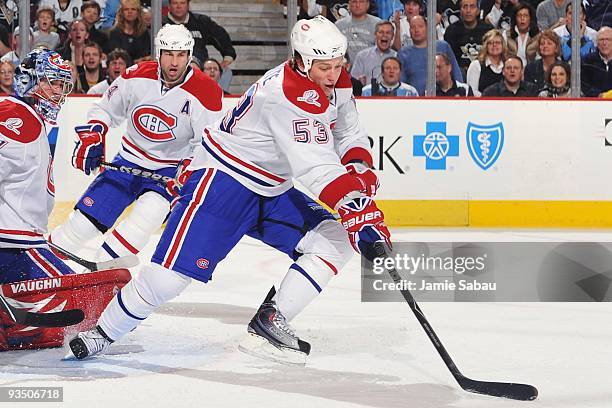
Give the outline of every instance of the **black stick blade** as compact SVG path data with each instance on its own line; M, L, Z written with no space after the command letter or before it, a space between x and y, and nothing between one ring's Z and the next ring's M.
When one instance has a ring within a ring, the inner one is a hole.
M491 382L473 380L466 377L456 378L459 384L465 391L497 397L500 397L517 400L528 401L536 399L538 395L538 390L533 386L525 384L515 383Z
M83 311L79 309L72 309L53 313L31 313L27 312L24 317L24 321L22 324L30 326L41 327L64 327L74 325L79 323L83 320L85 316Z

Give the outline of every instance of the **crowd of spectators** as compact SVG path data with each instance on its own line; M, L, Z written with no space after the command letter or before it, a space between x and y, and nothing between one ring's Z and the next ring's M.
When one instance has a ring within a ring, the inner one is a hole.
M73 93L100 94L132 64L153 59L151 49L151 23L150 0L39 0L32 2L32 25L29 29L31 48L43 47L55 50L73 67L74 83ZM231 78L231 65L237 56L230 37L225 29L217 24L208 16L191 12L189 0L167 0L162 24L184 24L192 33L195 39L194 58L196 68L213 74L225 89L229 89L229 81L221 82L220 77ZM7 0L0 0L0 93L12 93L12 74L20 61L19 51L20 47L17 8L9 9ZM209 63L207 45L212 45L221 53L223 60L217 63L220 72L213 73L204 69L204 64Z
M569 95L572 30L572 0L438 0L435 16L436 58L436 96L518 96L565 97ZM355 82L368 87L367 95L390 96L382 68L387 60L397 59L401 70L398 83L415 88L419 96L425 96L427 72L427 0L300 0L300 18L306 18L321 14L331 19L347 37L349 45L347 59L354 62L350 68L356 94L363 92ZM590 0L580 3L580 31L581 85L584 96L599 97L612 90L612 8L609 0ZM392 33L391 46L387 44Z
M521 96L564 97L569 95L573 11L571 0L438 0L434 21L426 21L427 0L298 0L300 19L322 14L333 21L349 40L345 66L351 75L355 95L374 96L426 96L428 24L435 24L436 52L436 96ZM73 65L76 74L74 92L90 93L101 92L132 63L151 59L151 23L150 0L37 0L30 33L32 47L54 48ZM581 88L583 96L598 97L612 93L612 8L609 0L589 0L580 3L580 32ZM208 16L190 11L190 0L164 0L163 24L184 24L192 33L195 40L193 68L202 70L217 81L227 93L232 75L231 66L237 56L231 38L225 29ZM18 9L9 7L6 0L0 1L0 89L7 93L8 76L19 62L19 27L15 27ZM215 47L221 55L220 61L209 58L208 45Z

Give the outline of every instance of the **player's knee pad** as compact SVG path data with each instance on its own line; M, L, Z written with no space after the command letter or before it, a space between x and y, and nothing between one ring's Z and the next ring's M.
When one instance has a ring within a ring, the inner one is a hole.
M102 236L102 232L82 213L78 210L74 210L70 214L65 222L54 229L49 236L49 241L70 252L76 253L80 249L89 241L95 238Z
M169 210L169 204L167 200L159 194L153 191L149 191L140 196L136 201L130 213L113 231L109 233L98 256L98 259L111 258L115 258L127 255L131 253L136 254L147 244L150 236L160 228Z
M302 240L297 245L296 250L304 256L309 255L314 255L311 258L313 262L323 264L336 275L349 261L354 253L349 241L345 230L339 222L332 220L325 220L306 234Z
M118 269L80 274L65 275L57 277L23 281L0 285L0 290L15 307L30 310L35 306L39 312L58 311L72 309L82 309L85 314L85 319L78 326L68 328L76 331L88 329L94 326L102 312L118 290L122 288L132 277L127 269ZM15 323L0 312L0 350L32 349L56 347L62 346L65 332L65 328L42 328L26 327Z

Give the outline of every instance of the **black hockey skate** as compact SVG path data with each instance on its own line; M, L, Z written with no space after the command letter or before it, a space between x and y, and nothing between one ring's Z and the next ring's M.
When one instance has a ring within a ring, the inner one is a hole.
M77 334L77 336L70 340L69 345L71 353L70 353L63 359L68 360L73 359L82 360L94 356L103 352L108 346L114 342L114 341L107 336L100 326L96 326L95 328L86 332L81 332Z
M310 344L298 338L281 313L278 309L276 303L272 299L276 292L273 286L266 298L248 325L248 338L239 345L239 350L254 356L270 360L284 364L295 365L305 365L306 358L310 352Z

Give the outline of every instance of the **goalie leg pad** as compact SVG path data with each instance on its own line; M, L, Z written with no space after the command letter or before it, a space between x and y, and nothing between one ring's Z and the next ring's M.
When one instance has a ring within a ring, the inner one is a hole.
M297 251L303 254L292 265L281 283L275 298L279 309L289 322L306 307L325 287L334 275L345 266L352 256L353 252L344 229L338 222L331 220L325 220L305 235L296 248Z
M179 295L191 282L191 278L163 267L155 263L151 263L143 268L136 277L115 296L99 319L98 324L110 338L116 341L135 328L159 306Z
M158 231L167 215L170 209L170 205L168 201L158 193L151 191L146 192L137 199L129 215L111 232L107 236L96 257L97 260L107 260L131 254L137 254L147 243L151 235Z
M129 271L125 269L119 269L83 274L77 274L8 283L0 286L2 293L13 306L33 312L55 312L71 309L82 309L85 313L85 319L78 325L69 327L70 332L88 329L94 326L100 315L110 300L131 278ZM28 327L17 324L0 312L0 350L38 349L62 346L66 328L46 328Z

